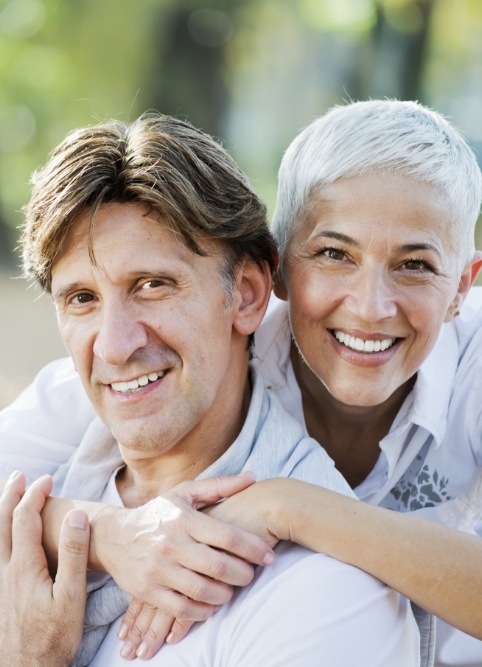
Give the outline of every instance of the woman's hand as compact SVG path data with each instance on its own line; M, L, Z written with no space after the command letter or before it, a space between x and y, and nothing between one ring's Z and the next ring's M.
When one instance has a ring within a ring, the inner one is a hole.
M137 657L146 660L150 659L164 643L174 644L182 640L193 625L193 621L178 620L163 612L137 600L133 600L124 616L117 636L125 642L121 650L121 656L125 659L133 659Z
M283 484L286 480L280 478L260 481L231 496L224 501L204 508L203 513L213 518L244 530L259 537L272 548L276 545L279 539L283 539L282 531L277 525L280 521L276 521L278 502Z

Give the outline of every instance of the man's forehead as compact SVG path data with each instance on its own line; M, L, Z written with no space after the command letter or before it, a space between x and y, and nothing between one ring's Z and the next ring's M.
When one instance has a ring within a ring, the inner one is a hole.
M137 203L116 203L102 205L97 211L87 210L71 223L57 256L58 261L75 248L79 250L87 250L94 260L96 248L103 243L110 243L123 247L125 243L135 252L136 242L146 241L165 250L176 248L176 254L182 255L186 258L224 254L226 249L222 241L206 233L196 235L195 242L202 252L198 254L189 248L180 226L143 204Z
M100 207L93 219L90 211L76 220L67 234L61 250L52 268L52 292L63 291L62 282L72 283L91 275L93 271L99 271L104 277L111 276L115 281L143 274L154 275L158 272L171 273L173 277L185 275L186 280L191 272L195 274L204 267L216 270L225 252L222 242L216 239L200 239L199 245L203 254L196 253L188 247L180 232L173 227L169 222L151 214L142 205L117 204Z

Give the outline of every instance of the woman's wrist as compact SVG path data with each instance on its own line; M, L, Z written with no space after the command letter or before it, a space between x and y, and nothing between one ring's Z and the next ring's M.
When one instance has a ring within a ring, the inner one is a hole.
M279 540L291 540L292 527L296 520L293 521L293 515L292 492L294 491L295 481L289 478L275 478L260 481L256 485L257 491L261 492L260 503L269 532Z

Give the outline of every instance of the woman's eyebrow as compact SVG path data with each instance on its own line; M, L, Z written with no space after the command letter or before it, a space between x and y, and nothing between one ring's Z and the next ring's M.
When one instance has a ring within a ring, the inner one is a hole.
M411 243L409 244L403 244L398 246L397 250L401 253L407 253L414 252L422 250L426 250L434 252L441 257L441 252L435 245L428 243Z
M355 247L360 247L360 244L355 240L347 235L343 234L339 232L328 230L321 230L316 233L316 237L326 237L344 243L348 244Z

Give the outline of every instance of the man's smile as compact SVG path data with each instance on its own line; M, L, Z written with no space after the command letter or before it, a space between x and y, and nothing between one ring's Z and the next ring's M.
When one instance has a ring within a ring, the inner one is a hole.
M113 390L117 392L123 393L132 392L142 387L146 386L150 383L154 382L165 375L166 371L160 371L156 372L152 372L134 379L127 381L114 382L110 385Z

